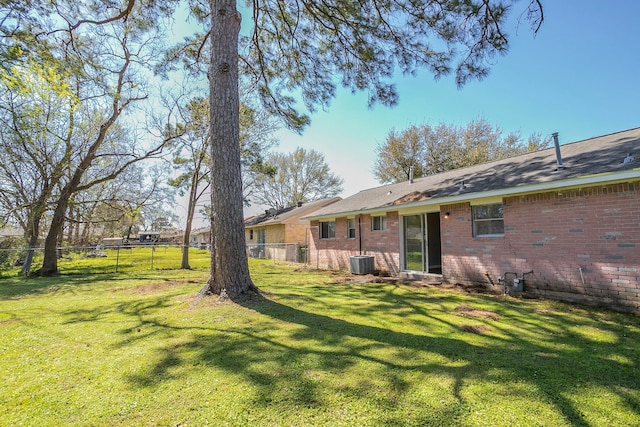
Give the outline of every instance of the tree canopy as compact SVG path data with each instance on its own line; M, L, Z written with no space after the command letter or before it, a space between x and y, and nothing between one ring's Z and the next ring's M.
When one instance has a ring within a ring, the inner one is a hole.
M377 157L373 172L376 178L383 183L399 182L423 176L439 173L449 170L513 156L548 147L550 139L542 139L539 134L530 135L525 143L517 132L504 133L498 126L491 125L484 119L477 119L464 126L457 126L442 124L435 126L427 124L410 127L401 132L391 131L384 142L377 147Z
M48 233L45 240L45 255L40 274L57 274L57 247L71 209L77 207L74 195L114 179L133 164L161 153L164 145L177 135L165 131L177 129L170 126L163 130L155 142L151 136L142 144L132 118L134 106L147 102L151 92L148 76L158 54L162 17L170 13L169 0L129 0L123 3L105 0L41 2L7 0L0 5L0 47L2 88L11 102L3 102L1 126L5 145L12 147L12 160L26 169L37 171L36 195L23 204L29 218L26 228L34 239L38 237L38 225L46 211L51 213Z
M341 192L343 179L332 173L322 154L314 150L309 150L299 147L293 152L288 154L274 153L268 156L267 163L275 168L275 174L262 174L257 181L254 199L257 203L276 209L280 209L296 205L299 201L304 203L335 196Z
M212 119L212 184L215 188L212 205L214 252L210 280L203 291L219 294L224 290L232 297L241 296L256 289L249 276L242 223L240 160L238 151L238 77L243 75L251 78L264 104L269 110L283 118L291 129L302 130L310 118L298 110L297 99L301 99L308 111L313 112L317 106L327 107L339 84L356 91L367 91L370 104L395 105L399 99L392 81L395 72L411 74L426 68L437 78L454 72L458 86L473 78L481 78L487 75L492 57L507 52L509 45L505 27L509 12L518 0L360 1L342 0L321 1L307 0L255 0L251 1L253 24L252 32L239 38L240 17L234 0L210 0L210 49L209 76ZM536 32L543 18L540 0L531 0L524 11ZM228 203L216 205L215 199L223 199Z
M239 140L239 79L245 77L268 111L281 117L290 128L300 131L309 123L308 113L328 106L339 85L368 94L369 104L395 105L399 98L392 79L396 72L411 74L425 68L437 78L454 73L457 85L487 75L493 58L508 51L509 40L505 25L518 0L395 0L391 1L313 0L253 0L248 3L252 20L249 33L239 35L241 20L235 0L189 0L190 10L201 22L208 22L203 31L170 52L177 58L208 58L201 63L208 68L211 138L212 231L214 246L208 291L219 293L225 288L233 296L255 289L248 274L242 217L242 164ZM0 4L0 54L3 71L31 57L45 69L50 65L60 74L74 76L72 88L78 97L92 101L92 108L102 119L85 140L88 155L70 171L68 185L60 187L61 211L73 192L82 187L83 171L93 163L112 126L134 102L145 96L146 69L151 68L160 51L156 49L163 16L169 16L178 0L100 0L47 2L8 0ZM543 20L541 0L528 0L522 11L536 32ZM59 226L50 228L52 240Z
M277 0L252 0L253 32L241 39L242 73L251 76L258 82L260 94L266 105L286 119L290 127L298 129L308 123L309 117L297 113L295 100L299 97L311 113L318 106L326 107L335 95L336 87L340 84L354 91L367 91L369 104L397 105L398 95L393 79L394 73L413 74L422 69L428 70L437 78L453 73L457 84L462 86L471 79L485 77L489 72L492 59L508 51L509 45L505 27L509 11L518 1L455 0L429 1L396 0L392 1L369 0L365 1L335 0L329 1L295 0L284 3ZM536 32L543 19L541 3L536 0L532 0L524 11Z

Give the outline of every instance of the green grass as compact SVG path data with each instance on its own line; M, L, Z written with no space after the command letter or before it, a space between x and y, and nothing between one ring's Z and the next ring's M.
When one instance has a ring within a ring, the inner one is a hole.
M245 425L252 426L488 426L538 425L543 426L640 426L640 319L634 316L546 301L532 301L386 283L350 283L339 275L266 262L251 262L252 276L264 295L241 305L194 297L207 278L206 261L201 268L189 271L157 269L125 273L69 274L54 278L0 278L0 425L159 426ZM92 269L78 261L76 273Z
M113 249L105 249L100 252L105 256L95 257L96 252L90 250L82 252L78 251L74 252L64 251L63 255L58 261L58 271L65 275L72 274L120 273L145 271L161 269L179 269L181 262L181 254L178 248L174 246L136 246L131 248ZM208 251L195 248L189 248L189 263L192 268L208 268L210 261L210 255ZM0 279L17 275L20 270L19 266L0 270ZM32 271L37 270L42 264L43 256L42 251L35 252Z

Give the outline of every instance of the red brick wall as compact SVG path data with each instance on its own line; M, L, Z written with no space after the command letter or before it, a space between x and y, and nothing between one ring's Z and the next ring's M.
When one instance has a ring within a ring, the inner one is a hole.
M471 207L467 204L450 205L442 208L452 214L442 225L443 259L443 274L446 280L492 284L506 272L515 272L521 277L524 272L534 271L525 276L525 289L527 293L553 298L607 306L640 312L640 200L637 183L568 191L505 198L504 203L505 236L498 238L472 238ZM507 275L508 280L514 275Z
M397 274L399 270L399 256L400 238L399 217L397 211L386 214L386 231L372 231L371 226L371 215L362 215L356 218L356 239L348 239L347 218L336 218L336 239L318 239L319 233L318 228L312 228L312 239L310 243L310 264L325 268L341 269L348 270L350 266L350 257L357 255L369 255L375 258L374 264L376 270L390 274ZM320 223L313 221L311 227L317 227Z
M443 277L447 282L480 283L501 291L502 285L496 280L506 272L515 273L520 277L526 272L524 289L528 294L589 304L605 305L613 308L640 312L640 182L587 189L510 197L503 199L505 232L504 236L491 238L473 238L471 208L468 202L441 206L442 261ZM311 228L310 253L309 262L320 267L349 270L349 256L364 254L375 256L375 268L392 274L400 272L400 229L398 212L387 213L387 231L371 231L371 216L363 215L356 219L356 231L361 230L362 251L359 247L360 238L347 239L347 219L343 218L336 219L336 238L318 240L318 228ZM509 274L507 278L509 285L515 275ZM445 220L443 212L449 212L451 216ZM311 224L318 227L318 221Z

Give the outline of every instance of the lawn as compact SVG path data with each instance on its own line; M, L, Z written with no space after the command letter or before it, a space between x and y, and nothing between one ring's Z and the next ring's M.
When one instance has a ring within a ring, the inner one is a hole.
M199 268L188 271L163 269L160 257L151 269L95 272L80 260L69 259L61 277L28 279L5 275L0 282L0 425L64 426L225 426L512 426L516 425L567 426L640 426L640 319L635 316L547 301L537 301L391 283L357 283L344 275L263 261L251 262L252 275L263 295L239 304L195 296L207 278L206 257L193 256Z

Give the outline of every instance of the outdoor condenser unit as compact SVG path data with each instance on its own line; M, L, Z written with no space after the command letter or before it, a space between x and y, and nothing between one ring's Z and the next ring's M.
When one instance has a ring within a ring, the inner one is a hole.
M350 270L351 274L363 275L370 274L374 273L374 257L372 256L359 255L350 257Z

